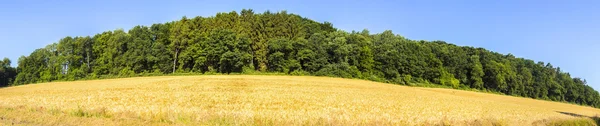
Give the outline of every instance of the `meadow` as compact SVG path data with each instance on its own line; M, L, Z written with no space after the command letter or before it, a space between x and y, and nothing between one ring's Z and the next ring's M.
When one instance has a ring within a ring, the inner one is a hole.
M596 125L595 118L600 110L595 108L564 103L501 95L451 89L412 87L361 80L324 77L298 76L232 75L205 75L203 76L173 76L145 77L33 84L10 87L0 89L0 124L7 125L570 125L574 124L587 125Z

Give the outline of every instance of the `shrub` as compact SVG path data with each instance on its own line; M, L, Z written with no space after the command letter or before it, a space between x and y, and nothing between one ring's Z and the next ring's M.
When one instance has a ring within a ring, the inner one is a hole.
M310 75L310 73L306 71L302 70L296 70L292 72L289 74L299 76Z
M69 74L68 78L70 79L68 80L78 80L83 79L87 76L85 72L83 70L79 69L73 69Z
M255 71L253 66L245 66L243 67L242 68L242 73L245 74L253 74L257 72Z
M315 75L320 76L330 76L334 77L351 78L362 78L362 74L358 69L357 67L353 66L349 66L348 64L344 63L342 64L331 64L327 65L323 68L315 73Z
M444 71L441 76L439 80L440 84L441 84L445 86L450 86L454 88L458 88L460 84L460 81L452 76L454 75Z
M385 82L386 80L387 79L383 78L382 79L383 73L379 72L364 72L363 74L362 72L363 78L361 79L364 79L374 81L381 82Z
M131 68L129 67L127 67L123 69L119 72L118 76L121 77L131 77L135 75L135 72L131 70Z

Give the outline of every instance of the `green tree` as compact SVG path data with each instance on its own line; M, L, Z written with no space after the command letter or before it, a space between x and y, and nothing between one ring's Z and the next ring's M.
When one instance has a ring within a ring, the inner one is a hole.
M188 20L187 17L183 17L179 22L174 23L170 30L170 35L169 40L171 41L170 48L173 50L174 54L173 64L173 68L172 72L175 73L177 64L176 65L179 55L180 51L186 47L190 40L191 40L189 36L190 32L190 28L188 24Z
M15 69L10 66L11 62L10 59L6 58L5 58L1 61L0 62L0 87L2 87L9 86L15 78L16 74L17 74Z
M474 55L470 57L469 61L471 65L470 70L470 74L469 72L470 78L469 78L470 80L471 88L479 89L483 89L483 85L484 83L482 78L484 75L483 67L482 66L479 60L480 60L479 57L480 56Z

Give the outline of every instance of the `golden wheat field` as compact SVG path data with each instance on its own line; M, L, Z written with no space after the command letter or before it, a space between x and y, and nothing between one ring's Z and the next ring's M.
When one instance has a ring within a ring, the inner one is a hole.
M0 89L0 124L7 125L545 125L552 120L566 120L583 118L572 115L593 116L600 113L599 109L568 104L484 93L447 89L410 87L360 80L323 77L295 76L217 75L207 75L205 76L178 76L146 77L85 81L43 83L4 88Z

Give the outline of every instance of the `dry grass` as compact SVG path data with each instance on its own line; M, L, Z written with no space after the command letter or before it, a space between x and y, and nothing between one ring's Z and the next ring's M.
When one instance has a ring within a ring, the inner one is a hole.
M555 125L552 120L570 120L583 119L566 113L570 113L590 117L600 113L599 109L569 104L490 94L447 89L419 88L394 85L360 80L320 77L276 76L248 76L242 75L230 76L216 75L214 76L181 76L147 77L103 80L47 83L18 86L0 89L0 124L33 125L199 125L537 125Z

